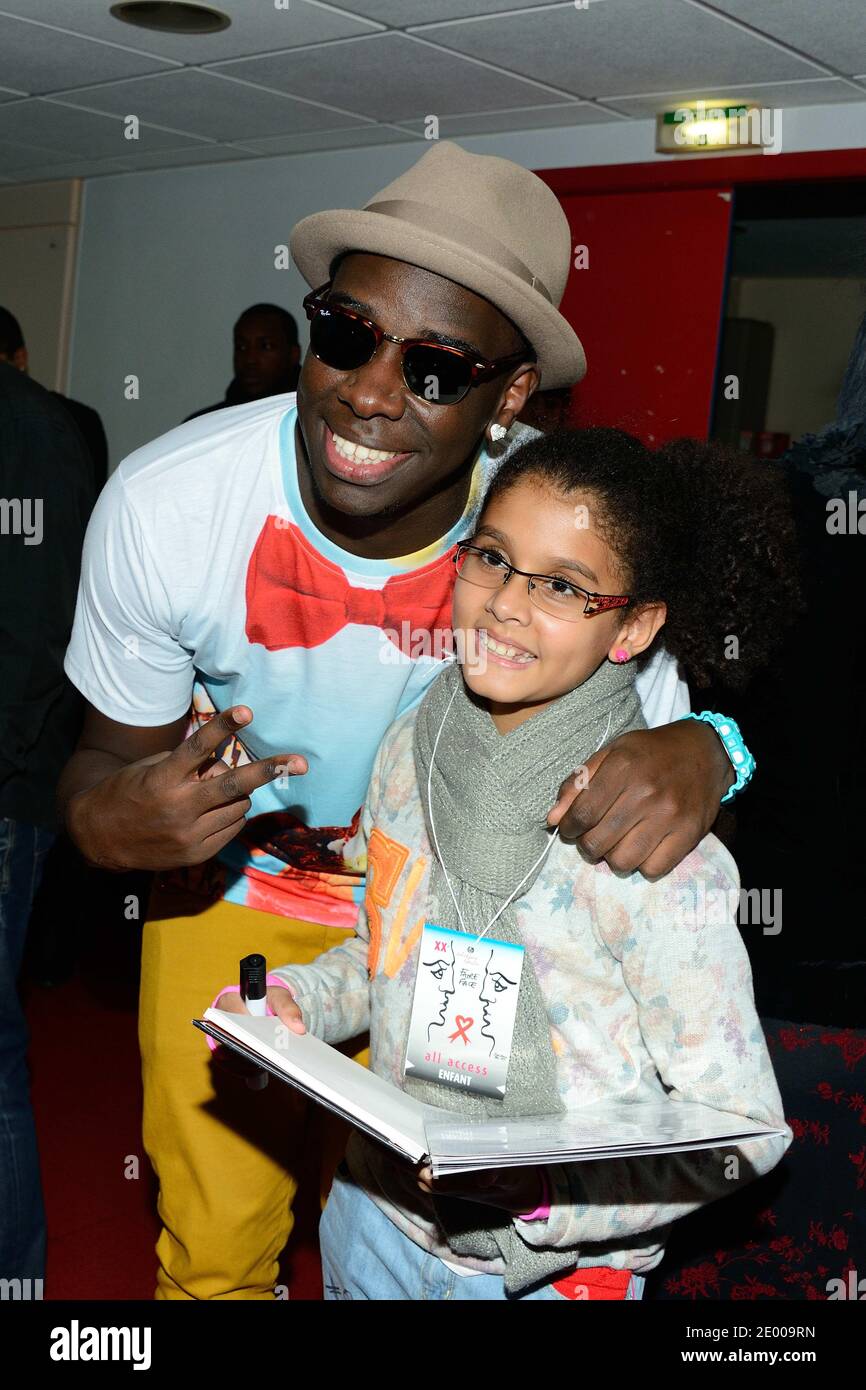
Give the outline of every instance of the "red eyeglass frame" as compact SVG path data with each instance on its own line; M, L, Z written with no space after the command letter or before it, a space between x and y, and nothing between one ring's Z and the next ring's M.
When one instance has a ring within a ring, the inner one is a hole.
M564 581L585 599L585 608L581 616L591 617L613 609L625 607L631 603L631 596L623 595L607 595L587 590L570 579ZM512 575L517 574L530 580L529 590L531 599L532 591L532 580L548 580L557 576L547 575L524 571L513 566L502 558L502 565L505 575L502 581L502 587L509 581ZM451 558L459 578L462 556L468 552L485 553L485 547L476 545L471 540L457 543ZM489 588L492 593L498 586L479 585L478 587Z
M419 338L402 338L387 333L375 322L341 304L332 303L322 297L331 287L331 282L327 282L319 288L310 292L302 301L307 318L311 322L318 313L326 310L359 322L371 331L375 339L375 347L366 362L357 365L362 366L370 362L384 340L401 346L401 359L411 347L423 347L453 355L468 363L471 369L470 379L464 392L454 401L437 403L456 404L466 396L472 387L491 379L513 365L536 362L536 357L531 349L496 359L478 358L465 350L431 340ZM416 394L410 383L406 381L406 386ZM349 372L358 368L346 368Z

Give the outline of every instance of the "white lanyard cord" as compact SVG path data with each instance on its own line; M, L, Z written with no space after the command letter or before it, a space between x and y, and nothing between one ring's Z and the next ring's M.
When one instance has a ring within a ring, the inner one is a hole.
M444 864L435 830L432 808L432 772L439 740L452 704L459 688L455 686L434 741L428 773L427 793L430 827L437 856L452 898L459 922L464 933L467 931L451 882ZM548 843L536 862L524 876L484 929L475 939L479 942L495 923L508 906L524 884L549 852L558 836L558 827L554 827ZM606 730L595 751L602 746L609 730L613 712L609 716Z

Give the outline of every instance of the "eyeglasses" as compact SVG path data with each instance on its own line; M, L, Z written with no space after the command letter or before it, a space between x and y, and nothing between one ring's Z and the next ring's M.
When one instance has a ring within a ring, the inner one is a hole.
M459 544L453 558L458 577L480 587L492 590L504 587L515 573L528 579L529 599L541 610L551 615L571 621L628 605L631 596L604 595L585 590L571 581L557 576L532 574L518 569L510 564L495 550L487 549L464 542Z
M400 345L403 378L410 391L423 400L440 405L456 404L463 399L471 388L500 374L509 368L536 358L530 349L493 360L482 359L465 350L422 339L401 338L384 332L380 326L351 309L322 298L330 287L329 282L306 296L302 303L310 323L310 347L315 357L329 367L346 372L355 370L371 360L384 340Z

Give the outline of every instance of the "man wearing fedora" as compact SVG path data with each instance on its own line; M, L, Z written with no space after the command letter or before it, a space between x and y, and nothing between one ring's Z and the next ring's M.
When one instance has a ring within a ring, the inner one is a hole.
M342 852L356 831L376 748L389 723L419 700L444 663L440 635L449 630L454 546L471 533L486 481L525 429L513 424L534 390L577 383L586 369L580 341L558 310L571 261L569 225L554 195L536 176L515 164L441 142L363 208L308 216L293 229L292 255L309 284L310 344L297 391L191 421L125 458L102 494L88 533L76 619L65 670L90 703L86 730L60 787L69 832L89 861L112 867L162 870L144 933L140 1027L145 1093L144 1142L160 1182L159 1299L273 1299L309 1115L297 1095L274 1083L255 1095L217 1067L190 1023L237 974L239 958L256 951L277 962L311 960L353 931L365 892L365 866ZM681 860L708 830L735 773L716 732L697 721L673 722L688 710L688 693L671 660L660 650L638 679L649 730L625 736L592 760L590 786L563 788L561 833L618 869L660 874ZM369 913L387 886L376 871L365 903Z

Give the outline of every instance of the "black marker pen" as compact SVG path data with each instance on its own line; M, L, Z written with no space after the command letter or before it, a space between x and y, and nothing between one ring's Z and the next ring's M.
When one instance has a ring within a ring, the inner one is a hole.
M266 959L262 954L255 953L240 959L240 995L250 1015L257 1017L265 1017L267 1010L267 968ZM268 1073L262 1070L246 1078L248 1088L258 1090L264 1089L268 1083Z
M267 987L266 983L267 969L265 956L259 954L251 954L240 960L240 993L248 1012L255 1017L265 1017L267 1008Z

